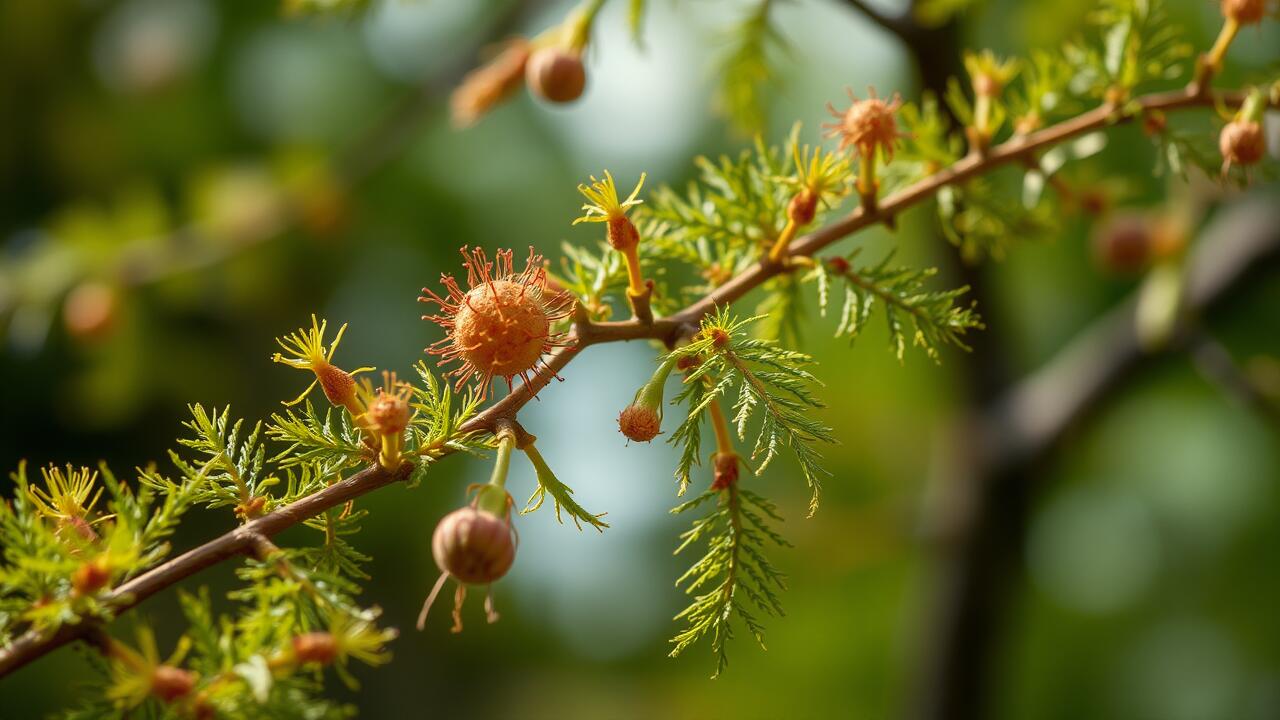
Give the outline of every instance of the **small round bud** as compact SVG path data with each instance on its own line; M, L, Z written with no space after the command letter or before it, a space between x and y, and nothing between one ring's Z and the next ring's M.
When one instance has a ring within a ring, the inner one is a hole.
M1246 166L1255 164L1261 160L1266 150L1266 144L1260 123L1243 119L1236 119L1224 126L1219 136L1219 148L1224 161L1224 172L1233 164Z
M168 665L160 665L153 671L151 681L151 694L166 703L171 703L189 694L193 690L197 679L196 673Z
M1222 0L1221 7L1223 16L1236 22L1241 25L1247 25L1259 23L1265 15L1266 0Z
M697 357L692 355L688 355L679 358L676 363L676 369L681 372L687 372L697 367L701 364L701 360Z
M95 281L87 281L79 284L68 294L63 305L63 320L68 333L77 339L86 340L100 340L110 332L118 315L118 293L109 285Z
M1095 234L1093 245L1095 259L1102 268L1110 272L1121 274L1131 274L1144 269L1152 260L1156 245L1155 231L1151 219L1141 213L1121 213L1107 223Z
M1145 134L1153 137L1164 133L1167 127L1167 116L1162 112L1157 110L1153 110L1144 113L1142 117L1142 128Z
M850 262L844 257L835 256L827 259L827 262L832 271L842 276L850 270Z
M333 635L327 632L311 632L296 636L292 640L292 647L296 661L300 664L314 663L321 665L330 665L337 657L338 651L337 642Z
M445 516L436 527L432 540L433 557L440 569L465 584L489 584L504 576L514 561L515 547L509 522L493 514L471 507L463 507Z
M993 75L988 73L982 73L973 78L973 86L975 94L979 96L991 98L999 96L1003 90L1003 85L1001 81Z
M792 198L788 205L787 212L788 218L800 226L806 225L813 221L816 214L818 196L809 189L805 188Z
M711 490L723 490L736 483L739 477L739 458L734 452L719 452L713 458L714 472Z
M580 54L556 47L546 47L532 52L525 69L526 81L533 92L544 99L557 103L566 103L578 99L584 91L586 80L585 70Z
M727 332L720 328L713 328L710 333L710 337L715 348L722 348L729 344L731 338Z
M649 442L660 433L661 416L654 409L638 404L633 404L626 407L620 414L618 419L619 431L630 440L641 442Z
M99 559L95 559L82 564L73 572L71 580L73 588L78 595L89 595L110 584L111 576L109 567Z
M380 391L377 396L369 405L366 416L371 428L376 432L383 435L399 435L403 433L410 421L410 408L406 397L402 393Z

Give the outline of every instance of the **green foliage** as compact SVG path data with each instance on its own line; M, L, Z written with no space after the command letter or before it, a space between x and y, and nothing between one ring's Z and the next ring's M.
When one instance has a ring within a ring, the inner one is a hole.
M772 23L770 15L773 0L759 0L748 14L730 33L731 48L722 61L717 74L721 79L717 98L720 109L744 135L761 133L765 128L767 120L764 107L764 87L772 81L774 74L770 64L769 52L785 48L783 39Z
M950 242L960 249L962 257L969 262L978 262L987 256L998 261L1004 258L1013 242L1045 237L1052 231L1053 225L1049 208L1044 203L1028 208L991 182L980 178L964 184L944 187L938 193L938 210L944 234Z
M101 475L86 468L42 468L43 482L30 482L23 464L11 476L16 490L13 500L0 504L0 544L3 548L3 559L0 563L0 640L7 644L19 631L32 630L43 633L88 617L110 619L113 613L106 594L114 584L163 559L169 552L168 538L197 496L191 488L176 485L151 470L140 471L136 489L121 481L103 467ZM98 505L104 491L108 497L104 508Z
M240 439L243 426L243 420L230 421L228 406L219 414L216 409L208 413L199 403L188 406L193 418L183 423L193 436L177 440L180 444L195 451L200 458L196 464L188 463L176 453L170 453L174 463L185 478L196 487L196 501L210 508L231 506L238 507L264 495L266 490L280 482L279 478L263 472L267 449L261 442L262 423L257 423L244 439Z
M593 514L586 510L572 497L574 490L561 482L553 473L536 448L531 445L524 450L535 469L538 486L528 500L521 514L532 513L540 508L549 494L552 498L557 521L563 523L561 515L562 508L580 531L584 522L601 532L610 525L601 519L605 513Z
M673 514L681 514L706 506L706 513L693 521L691 528L683 533L676 554L696 546L705 548L704 553L677 581L692 598L691 604L675 616L685 622L687 627L673 638L671 656L675 657L700 640L708 637L717 662L713 678L723 672L728 663L727 644L733 637L735 619L743 625L761 647L765 647L761 615L781 616L783 612L778 592L785 589L785 577L766 557L763 550L770 545L787 546L791 545L770 527L769 522L782 520L772 502L734 483L724 490L710 490L672 509Z
M831 275L844 281L843 304L839 312L836 336L848 336L852 342L865 327L874 308L879 304L886 319L890 346L898 360L903 361L907 343L907 321L914 330L910 344L920 348L936 362L940 362L939 347L949 345L968 350L962 338L969 329L982 329L982 323L973 306L958 306L956 301L968 291L967 287L950 290L927 290L924 283L937 273L936 268L922 269L890 265L893 253L886 255L879 263L855 268L856 251L838 262L827 261L816 266L813 273L820 285L820 308L826 314Z
M751 435L751 459L757 461L756 474L762 474L784 446L792 451L811 490L810 514L817 510L822 478L829 474L821 465L821 455L813 446L818 442L835 442L828 428L812 416L813 411L824 406L809 387L818 382L806 368L813 363L810 356L780 347L775 342L745 337L744 328L760 318L737 320L722 310L703 320L702 327L694 341L673 352L674 357L696 357L700 362L685 378L686 385L706 383L709 390L697 397L687 391L678 397L676 402L693 400L686 423L696 423L701 411L715 398L729 393L734 386L733 420L739 440L745 440ZM685 444L685 455L696 458L697 448L690 449L688 444L701 438L682 424L670 441ZM677 473L684 487L687 481L689 467L683 458Z
M1066 58L1075 71L1070 87L1075 93L1100 98L1106 97L1109 91L1120 90L1127 94L1147 82L1173 80L1181 75L1185 62L1192 54L1191 46L1180 39L1179 29L1169 21L1161 0L1104 0L1090 19L1102 38L1099 45L1084 40L1068 44L1065 49Z

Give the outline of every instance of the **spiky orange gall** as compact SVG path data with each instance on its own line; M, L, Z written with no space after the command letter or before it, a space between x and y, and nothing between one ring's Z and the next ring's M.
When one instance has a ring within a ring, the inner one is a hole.
M443 297L425 287L419 301L436 303L442 311L436 315L424 315L423 319L437 323L446 330L446 336L428 348L427 352L441 357L440 366L457 360L462 364L447 374L457 378L455 387L460 388L474 375L481 378L481 392L485 393L494 377L503 377L510 387L513 377L520 376L527 384L530 371L535 370L543 355L563 343L563 336L552 332L553 324L570 315L571 297L566 293L557 293L549 289L541 257L531 249L524 270L518 274L513 272L512 250L499 250L491 263L481 248L462 251L469 289L464 292L452 276L441 275L446 292Z
M878 146L888 159L892 157L896 143L902 136L898 130L895 114L902 104L900 96L896 95L888 102L877 97L874 90L870 88L868 98L859 100L850 89L846 89L852 105L845 111L837 111L831 103L827 104L828 111L839 121L835 123L823 123L827 137L839 137L839 148L843 150L851 146L861 155L871 155Z

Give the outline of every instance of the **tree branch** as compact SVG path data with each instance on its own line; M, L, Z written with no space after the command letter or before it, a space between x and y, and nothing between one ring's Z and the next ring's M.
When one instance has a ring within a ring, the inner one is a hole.
M579 324L569 333L566 345L551 353L532 378L461 426L460 432L494 431L501 420L513 420L517 412L554 378L578 353L592 344L640 339L660 340L670 345L697 328L702 318L717 307L731 304L775 275L793 270L793 262L762 262L719 287L710 294L668 318L657 318L650 324L636 320ZM373 466L351 477L246 524L166 562L121 585L108 594L105 601L117 613L128 610L155 593L223 560L252 551L257 538L272 536L330 508L407 477L412 465L406 464L393 474ZM1019 137L991 149L984 157L970 156L884 199L870 213L860 209L828 226L797 239L788 249L788 258L810 256L834 242L874 224L891 220L895 215L926 200L944 186L965 181L1047 147L1097 129L1131 120L1133 115L1119 114L1110 107L1101 107L1030 135ZM95 629L97 620L64 625L49 635L28 631L0 651L0 677ZM1185 108L1240 104L1243 93L1195 94L1178 91L1143 96L1135 101L1140 109L1172 111Z

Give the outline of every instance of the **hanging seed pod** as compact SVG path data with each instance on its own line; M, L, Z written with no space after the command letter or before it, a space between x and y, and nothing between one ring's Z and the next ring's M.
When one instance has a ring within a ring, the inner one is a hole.
M585 68L579 53L557 47L545 47L532 52L525 69L527 82L532 92L544 99L556 103L567 103L578 99L585 89L586 79Z
M488 585L503 577L513 564L515 553L515 545L510 522L489 512L472 507L463 507L445 516L436 527L432 540L433 557L442 571L465 584Z

